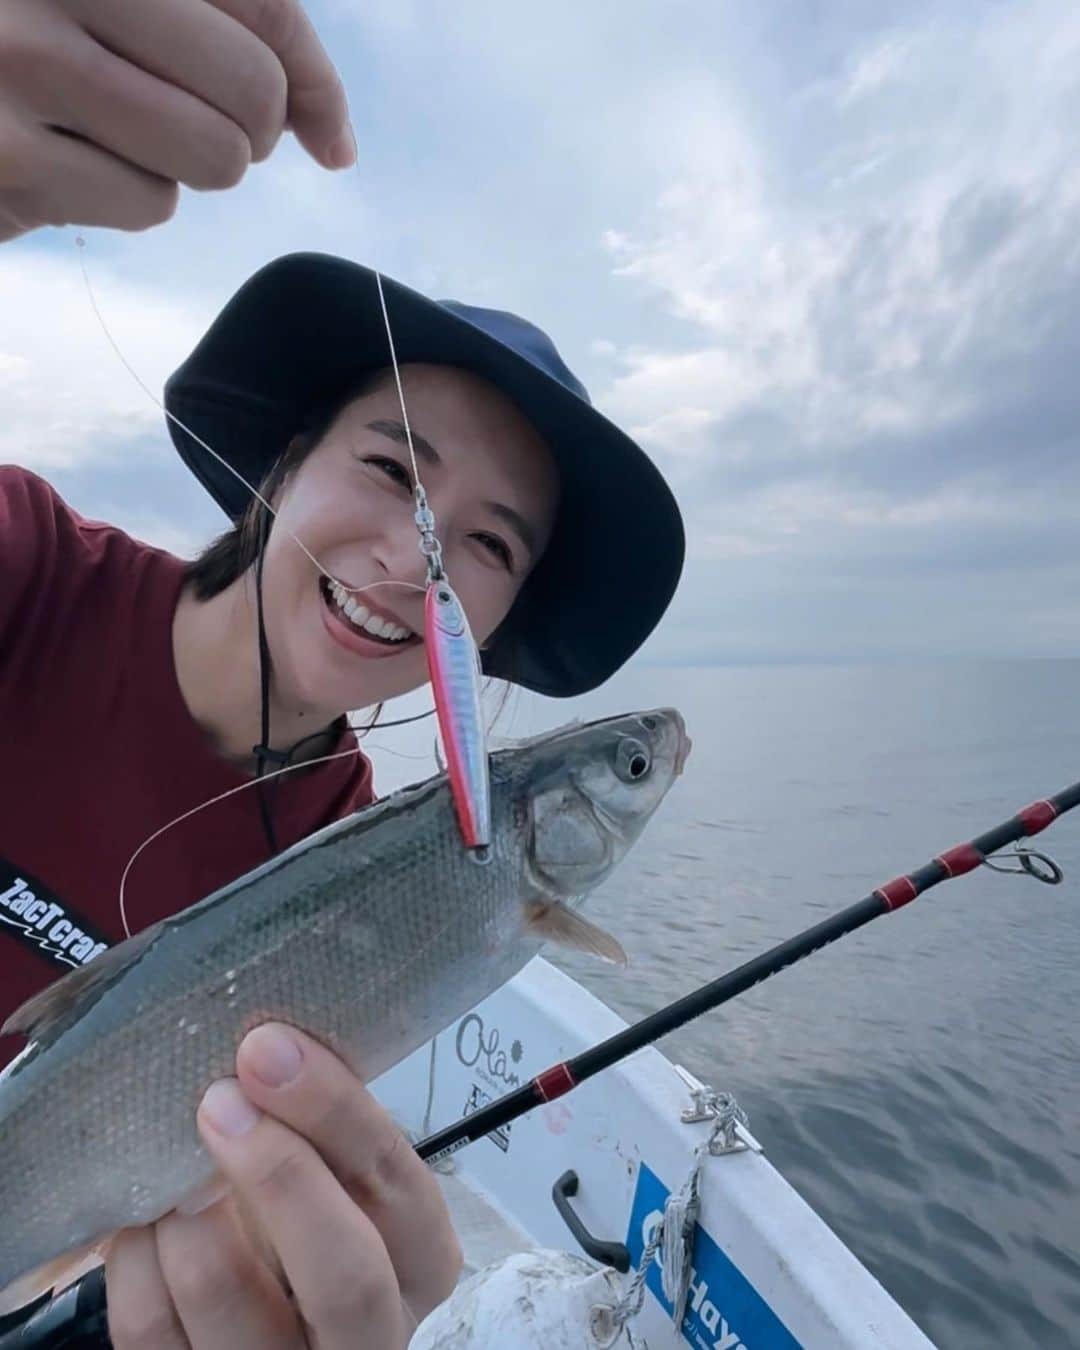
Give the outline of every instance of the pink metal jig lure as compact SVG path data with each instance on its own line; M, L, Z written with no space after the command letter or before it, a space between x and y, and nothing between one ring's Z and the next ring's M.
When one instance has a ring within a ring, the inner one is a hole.
M445 579L430 582L425 598L425 637L429 672L434 693L437 717L460 830L467 848L486 851L491 841L490 791L486 743L480 700L478 654L462 604Z
M488 859L491 840L490 784L486 738L480 696L481 672L479 654L464 611L444 572L440 543L435 533L435 519L420 481L381 277L377 269L375 274L411 462L416 509L414 518L420 535L419 547L427 562L427 585L425 601L425 642L428 667L455 810L464 844L480 862Z

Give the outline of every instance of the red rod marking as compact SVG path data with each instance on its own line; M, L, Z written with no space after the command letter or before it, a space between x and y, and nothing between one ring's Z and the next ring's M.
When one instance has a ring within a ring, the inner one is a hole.
M913 881L907 876L901 876L878 888L874 893L881 897L889 910L893 911L917 898L918 892Z
M1026 807L1017 814L1017 818L1023 822L1026 834L1030 836L1040 832L1052 823L1058 815L1058 809L1050 802L1044 799L1033 803Z
M934 860L942 865L950 878L954 878L967 873L982 865L984 858L981 852L970 842L952 847Z
M577 1085L577 1081L569 1067L566 1063L561 1063L546 1070L536 1077L534 1081L538 1092L543 1101L548 1102L568 1092Z

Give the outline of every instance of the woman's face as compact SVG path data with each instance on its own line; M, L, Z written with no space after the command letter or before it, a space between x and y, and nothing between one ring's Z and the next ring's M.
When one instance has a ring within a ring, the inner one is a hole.
M425 560L419 552L411 467L396 387L389 371L385 383L347 406L324 439L283 486L264 562L264 604L277 698L294 708L329 718L412 690L428 679L423 639ZM403 390L421 479L434 514L446 575L464 606L476 641L482 644L503 619L549 539L558 503L558 471L542 438L508 398L482 377L447 366L402 365ZM290 536L296 535L326 571L355 593L352 598L367 611L346 616L318 571Z

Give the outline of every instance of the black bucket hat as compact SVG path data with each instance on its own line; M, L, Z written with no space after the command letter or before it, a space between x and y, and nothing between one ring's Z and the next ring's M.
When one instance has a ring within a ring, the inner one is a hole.
M507 395L543 436L561 472L561 504L550 543L482 657L485 672L547 695L563 697L584 693L606 680L633 654L657 624L672 596L684 562L684 534L678 507L664 479L640 447L592 407L588 395L541 329L509 313L430 299L384 276L383 286L398 362L456 365L487 378ZM346 394L369 373L391 365L374 270L339 257L297 252L262 267L232 298L195 349L165 385L165 407L256 487L313 407ZM235 521L245 511L250 495L236 478L170 418L169 430L183 460L226 513Z

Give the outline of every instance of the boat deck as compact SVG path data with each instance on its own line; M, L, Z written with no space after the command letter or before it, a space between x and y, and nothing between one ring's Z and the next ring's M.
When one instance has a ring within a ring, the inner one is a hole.
M462 1280L495 1261L499 1261L514 1253L531 1249L536 1245L528 1234L509 1219L463 1174L456 1170L443 1172L440 1168L439 1179L450 1213L453 1225L463 1249L464 1261Z

